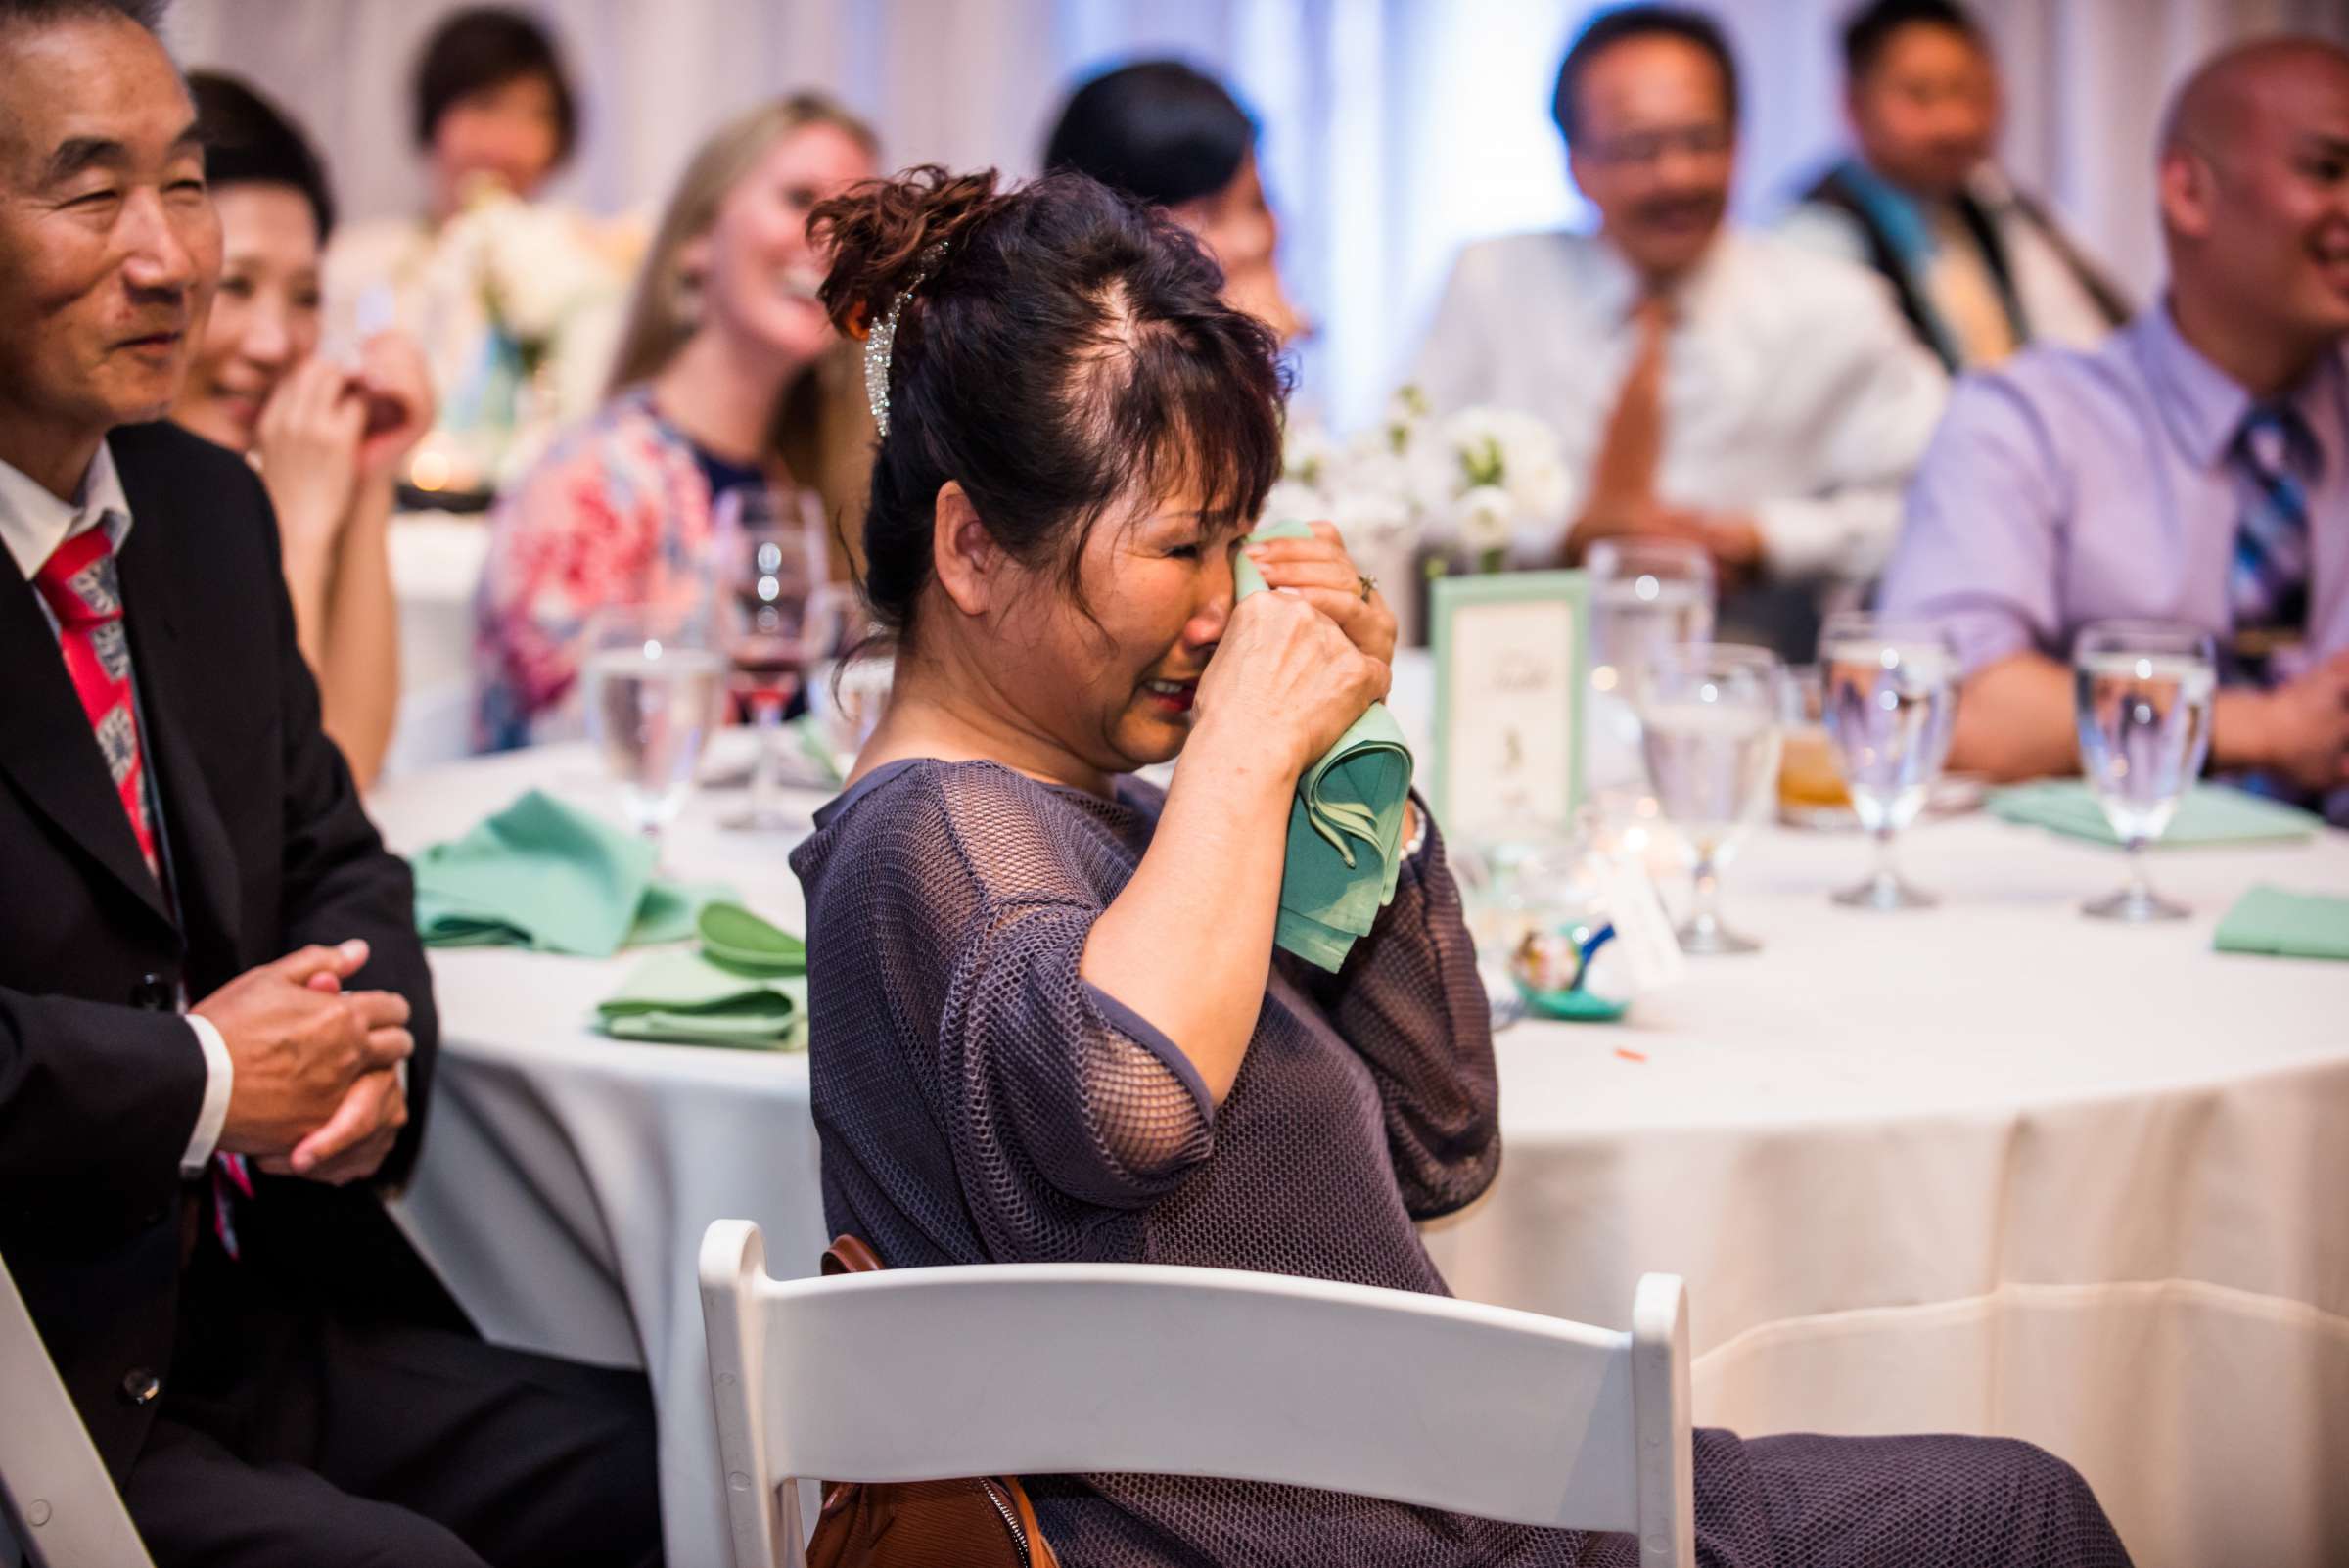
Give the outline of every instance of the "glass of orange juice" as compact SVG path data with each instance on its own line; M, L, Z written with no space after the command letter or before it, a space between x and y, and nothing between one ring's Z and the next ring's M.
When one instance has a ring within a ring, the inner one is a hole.
M1777 786L1780 818L1802 825L1818 825L1830 814L1838 820L1852 806L1835 751L1823 723L1823 681L1818 666L1790 669L1786 684L1787 708L1782 728L1783 741Z

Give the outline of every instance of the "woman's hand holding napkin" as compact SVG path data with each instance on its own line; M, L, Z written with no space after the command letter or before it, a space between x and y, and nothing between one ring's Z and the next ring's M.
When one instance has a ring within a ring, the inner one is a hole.
M1398 881L1412 761L1404 737L1383 704L1373 704L1334 745L1302 774L1291 817L1276 936L1277 945L1328 971L1339 968L1357 938L1368 933L1379 910L1392 899ZM1237 598L1267 590L1263 575L1244 550L1233 563ZM1310 538L1313 531L1303 523L1285 522L1261 528L1256 539Z

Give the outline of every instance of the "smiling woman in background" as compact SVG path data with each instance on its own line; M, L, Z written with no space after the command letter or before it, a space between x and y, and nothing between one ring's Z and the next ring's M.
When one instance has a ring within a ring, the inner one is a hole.
M1226 302L1266 323L1284 344L1307 334L1309 328L1286 296L1277 269L1278 223L1266 196L1256 159L1257 125L1228 90L1212 77L1176 61L1144 61L1112 70L1087 82L1071 97L1048 142L1043 162L1047 169L1074 169L1160 208L1202 241L1222 270Z
M670 601L704 592L711 576L714 497L739 484L813 488L832 519L860 512L871 430L855 369L816 298L825 268L806 230L814 205L873 173L878 144L866 125L820 94L799 94L760 107L717 131L695 156L670 202L639 277L604 407L565 434L499 501L479 606L477 742L487 750L523 746L575 687L586 617L602 605Z
M334 215L322 166L301 133L255 93L226 77L197 71L188 78L207 146L207 174L223 232L223 273L202 341L170 413L174 422L255 461L276 512L299 643L320 685L325 724L362 787L375 777L387 747L398 695L397 626L387 550L394 469L431 421L432 398L421 357L405 338L386 332L362 345L356 366L320 355L319 257Z
M487 184L528 202L571 155L577 133L577 103L550 36L528 15L496 6L456 11L436 28L418 58L413 84L413 135L425 161L428 191L424 214L357 223L338 242L332 261L337 299L352 298L377 285L412 291L429 263L434 234L461 211L474 192Z
M404 479L437 502L471 509L536 449L555 421L590 408L609 338L597 332L641 250L641 235L630 222L598 220L548 197L546 186L576 151L582 121L578 99L552 35L529 13L499 5L454 10L433 29L415 63L410 101L412 135L422 161L425 194L419 210L355 222L339 236L328 258L326 292L334 339L395 324L421 344L438 399L438 426Z

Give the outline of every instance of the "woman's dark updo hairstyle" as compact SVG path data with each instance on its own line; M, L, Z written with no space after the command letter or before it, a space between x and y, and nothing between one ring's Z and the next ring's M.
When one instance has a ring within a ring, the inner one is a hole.
M224 74L199 70L188 72L187 82L196 110L199 134L205 146L207 182L214 191L240 184L277 184L292 188L304 199L312 210L318 242L323 246L334 226L335 208L321 161L309 142L285 115L247 85Z
M1171 60L1137 62L1093 78L1072 95L1047 144L1043 164L1047 170L1074 169L1156 205L1177 206L1221 190L1235 178L1257 140L1258 126L1221 83L1189 66Z
M1003 192L993 171L957 175L927 165L893 179L867 182L814 208L809 231L835 254L820 296L835 326L858 336L920 277L898 319L890 374L888 433L878 446L864 530L865 598L884 628L901 637L932 576L935 501L944 483L958 481L993 542L1024 566L1057 566L1080 607L1079 561L1089 530L1111 508L1192 486L1218 529L1253 521L1279 470L1285 383L1270 331L1222 302L1221 271L1196 241L1160 213L1081 174L1058 174Z

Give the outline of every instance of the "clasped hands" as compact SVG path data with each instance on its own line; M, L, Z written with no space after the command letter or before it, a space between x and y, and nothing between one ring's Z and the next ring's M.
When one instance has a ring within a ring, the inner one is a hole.
M230 1100L217 1148L253 1158L264 1173L300 1176L337 1185L370 1176L379 1169L409 1116L397 1066L414 1051L407 999L392 992L345 992L342 984L367 962L368 945L355 939L335 946L311 945L236 977L191 1009L217 1029L234 1066Z

